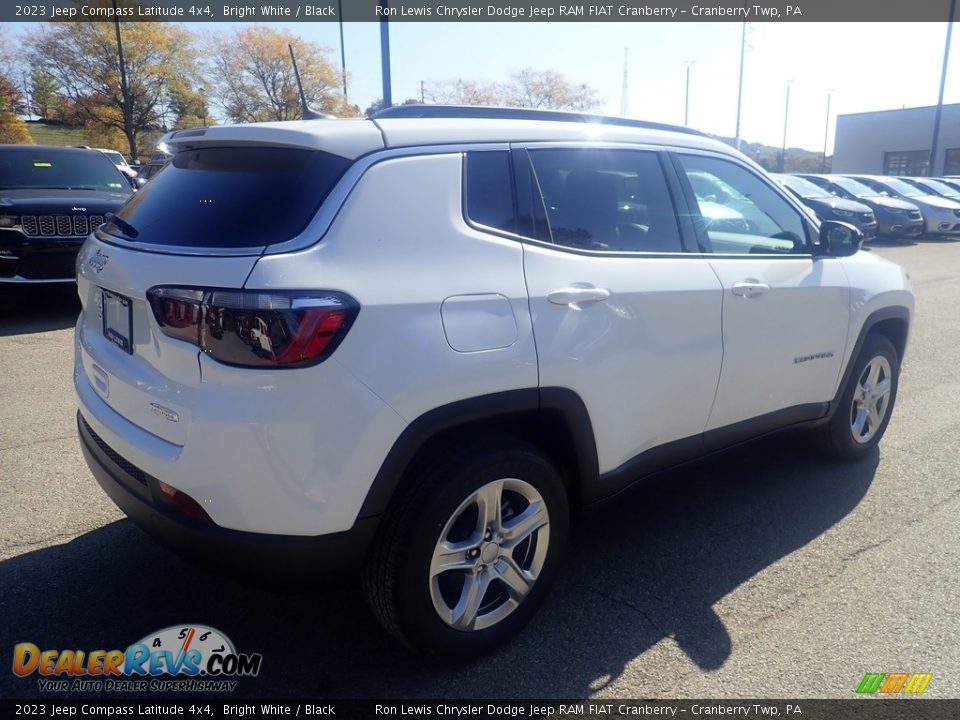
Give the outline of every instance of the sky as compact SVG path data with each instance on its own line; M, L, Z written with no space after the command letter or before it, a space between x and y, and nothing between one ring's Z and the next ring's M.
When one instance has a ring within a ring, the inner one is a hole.
M393 101L419 96L420 83L450 78L501 81L522 67L558 70L576 82L586 82L597 88L604 101L600 113L620 113L625 48L628 52L628 116L682 125L684 119L685 61L691 61L689 125L697 129L724 136L734 136L742 22L689 23L637 22L605 23L429 23L397 22L390 25ZM782 144L787 82L791 81L786 145L822 151L827 120L827 95L832 90L828 150L831 154L836 114L937 104L947 23L799 23L750 23L747 30L741 134L745 140L777 146ZM382 94L378 24L374 23L347 23L344 29L349 98L363 109ZM286 25L302 36L332 48L331 57L339 64L339 37L336 23L302 23ZM944 102L960 102L960 38L954 38Z
M393 101L420 96L420 82L456 79L499 82L523 67L558 70L576 83L585 82L596 88L604 102L598 112L617 115L621 107L625 48L628 52L628 117L678 124L684 121L685 63L691 60L689 126L709 133L733 137L735 128L742 22L689 23L641 22L597 23L555 22L525 23L437 23L395 22L390 24ZM822 152L827 125L827 97L831 97L827 153L832 153L836 114L932 105L937 103L947 23L847 23L769 22L747 24L741 138L779 147L783 141L787 86L789 82L790 96L786 145ZM382 95L379 23L345 23L344 41L350 100L362 109ZM339 67L340 43L337 23L266 23L279 28L285 27L330 49L330 59ZM948 69L945 103L960 103L960 38L955 38ZM191 26L200 32L226 30L241 23L201 23Z

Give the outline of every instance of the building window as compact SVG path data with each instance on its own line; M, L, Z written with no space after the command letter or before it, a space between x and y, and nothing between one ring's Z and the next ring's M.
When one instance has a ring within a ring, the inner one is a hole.
M960 148L953 148L951 149L947 149L945 154L943 175L950 176L960 175Z
M897 176L928 176L929 150L918 150L916 151L900 151L884 153L884 170L883 174Z

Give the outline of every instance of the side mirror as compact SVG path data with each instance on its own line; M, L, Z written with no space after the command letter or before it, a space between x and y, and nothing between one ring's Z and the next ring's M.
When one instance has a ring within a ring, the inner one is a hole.
M834 257L845 257L853 255L860 250L863 240L863 234L859 229L848 223L827 220L821 223L819 234L819 254Z

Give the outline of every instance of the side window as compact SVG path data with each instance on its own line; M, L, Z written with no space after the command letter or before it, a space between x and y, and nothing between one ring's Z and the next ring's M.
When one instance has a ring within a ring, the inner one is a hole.
M471 222L516 234L517 229L511 180L510 157L508 151L475 151L466 153L465 187L465 208L466 216Z
M539 193L542 197L552 243L568 247L613 252L682 252L682 247L675 210L657 153L644 151L607 149L546 149L529 151Z
M810 252L803 218L784 198L752 172L732 162L715 158L682 154L677 154L678 158L695 196L700 217L695 219L701 223L710 241L713 253L805 254Z

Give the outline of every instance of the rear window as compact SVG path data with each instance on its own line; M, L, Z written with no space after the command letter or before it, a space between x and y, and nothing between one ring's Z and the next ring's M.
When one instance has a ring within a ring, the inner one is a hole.
M307 225L331 189L350 164L348 159L318 151L301 149L244 147L240 148L205 148L180 152L116 214L125 223L108 225L107 232L148 244L218 248L254 247L286 241L298 235Z
M130 184L111 162L98 151L73 151L37 148L37 149L15 150L0 152L0 190L25 189L63 189L104 191L127 194L133 191Z

